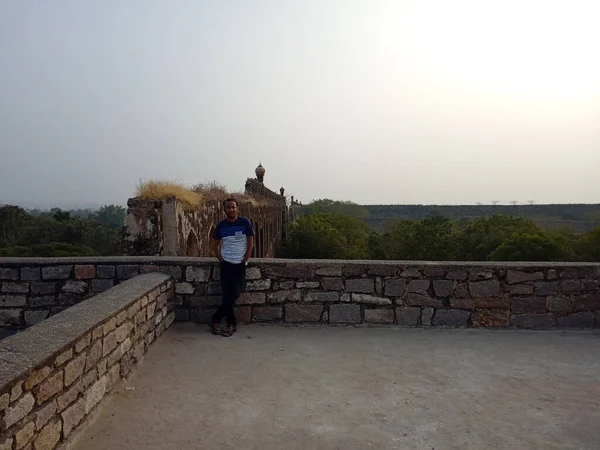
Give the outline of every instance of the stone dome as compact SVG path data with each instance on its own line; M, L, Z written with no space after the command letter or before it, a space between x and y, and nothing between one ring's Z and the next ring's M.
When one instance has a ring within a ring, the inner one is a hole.
M261 163L260 162L258 166L255 170L255 172L257 180L261 182L262 183L264 178L265 170Z

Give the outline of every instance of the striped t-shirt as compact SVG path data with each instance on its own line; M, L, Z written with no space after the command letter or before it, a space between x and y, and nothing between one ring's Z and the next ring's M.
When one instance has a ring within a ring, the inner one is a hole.
M240 264L243 260L247 250L247 236L254 236L254 234L251 222L246 217L238 217L236 221L232 222L227 219L221 220L217 225L213 233L213 238L217 240L222 240L221 249L221 255L225 261L235 264Z

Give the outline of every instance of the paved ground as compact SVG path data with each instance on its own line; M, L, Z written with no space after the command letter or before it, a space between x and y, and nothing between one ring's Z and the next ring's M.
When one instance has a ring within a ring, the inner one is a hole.
M77 450L287 449L510 449L600 449L600 334L591 332L536 332L383 328L350 328L252 326L243 328L233 338L213 337L200 326L178 324L163 335L128 384L136 388L132 393L121 389L110 401L73 446Z

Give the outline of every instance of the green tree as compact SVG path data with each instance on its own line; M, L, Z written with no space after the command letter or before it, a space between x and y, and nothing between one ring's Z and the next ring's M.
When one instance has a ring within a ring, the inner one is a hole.
M115 229L120 228L123 226L126 213L126 209L121 206L112 204L114 205L106 205L93 212L89 215L89 219L97 221L107 228Z
M31 216L21 207L13 205L2 205L0 208L0 247L9 247L17 244L21 237L24 228L28 225L31 220Z
M383 233L382 239L385 244L385 251L387 259L402 260L453 260L456 252L456 242L452 222L448 219L440 216L420 221L407 220L399 220L390 222Z
M579 261L585 261L600 262L600 227L596 227L584 235L578 244L579 252Z
M303 207L303 213L307 215L319 213L326 213L341 214L356 218L366 218L370 215L367 209L362 206L350 201L338 201L330 199L319 199L311 202Z
M512 236L504 240L504 242L493 251L487 259L497 261L555 261L560 259L563 253L560 247L548 237L542 234L514 233Z
M282 252L284 257L293 258L339 259L367 259L369 255L369 231L366 225L354 218L340 214L324 213L317 213L306 216L302 216L291 226L289 238L283 245Z

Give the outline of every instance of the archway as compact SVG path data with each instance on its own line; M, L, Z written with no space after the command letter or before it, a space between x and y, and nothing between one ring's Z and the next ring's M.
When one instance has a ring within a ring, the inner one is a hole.
M198 240L194 232L190 231L188 235L187 242L187 256L192 256L196 257L199 256L199 247Z

